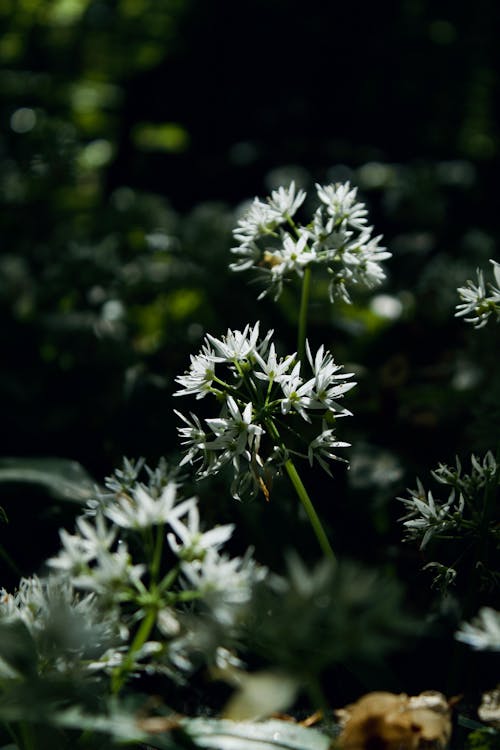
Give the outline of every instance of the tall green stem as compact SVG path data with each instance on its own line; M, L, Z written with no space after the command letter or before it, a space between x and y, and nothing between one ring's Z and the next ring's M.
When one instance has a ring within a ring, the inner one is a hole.
M142 621L122 665L118 667L112 677L112 690L115 695L120 691L126 679L128 673L134 665L134 655L144 644L147 640L155 623L157 615L157 611L156 607L152 607Z
M291 459L287 459L285 463L285 469L304 508L308 517L321 548L326 557L335 562L336 558L323 527L305 487Z
M160 569L163 546L163 540L165 535L164 530L164 524L160 524L157 529L156 533L156 537L150 570L152 583L156 584L158 580Z
M299 315L297 348L298 356L301 361L304 359L307 324L308 307L310 294L311 278L311 268L306 266L302 282L302 288Z
M315 508L303 483L291 458L289 458L284 463L285 469L302 504L305 510L321 548L326 557L335 562L336 558ZM286 452L286 447L283 443L280 435L276 426L272 420L267 420L266 425L269 433L273 439L277 441L282 449Z

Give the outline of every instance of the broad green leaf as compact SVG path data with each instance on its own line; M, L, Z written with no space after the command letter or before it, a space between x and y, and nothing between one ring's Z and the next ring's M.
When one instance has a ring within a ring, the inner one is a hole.
M228 720L199 719L187 719L181 723L185 733L193 742L197 748L209 748L215 750L327 750L331 740L325 735L316 730L307 728L292 722L273 720L262 722L236 722ZM157 745L161 748L166 746Z
M34 459L30 458L1 458L0 463L0 482L37 484L44 487L51 495L57 499L82 503L95 496L96 490L96 484L82 466L75 461L65 459L51 458Z

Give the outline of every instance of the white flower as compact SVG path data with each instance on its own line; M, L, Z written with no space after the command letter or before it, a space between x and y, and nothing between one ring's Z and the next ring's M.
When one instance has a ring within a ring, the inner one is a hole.
M290 235L286 235L283 239L283 244L279 254L274 254L281 259L281 262L272 266L271 273L276 273L282 275L289 271L293 271L302 276L304 267L316 261L316 255L309 247L307 243L308 237L305 232L300 234L297 240L293 239Z
M467 644L474 649L479 650L500 651L500 612L488 607L484 607L479 610L477 617L470 623L462 623L459 629L455 634L455 638Z
M328 214L334 219L335 225L344 222L357 229L361 229L365 226L367 221L366 217L368 213L363 203L356 202L357 188L351 188L350 183L339 183L323 186L316 184L317 194L321 201L327 206Z
M372 237L373 227L367 225L367 211L363 203L356 201L357 190L347 182L316 187L320 205L316 210L310 223L304 227L293 223L290 217L303 202L306 193L299 191L296 195L294 182L287 188L281 187L267 199L267 204L256 200L251 210L233 233L239 244L231 249L232 253L239 256L239 260L229 266L232 270L240 271L252 268L264 278L264 289L259 295L259 299L271 293L276 301L281 294L285 281L295 275L302 276L306 267L322 264L333 277L328 291L332 302L340 296L346 302L351 302L346 285L359 284L371 288L381 283L386 276L380 263L390 257L390 253L379 245L381 237Z
M215 365L216 361L215 354L211 348L205 342L199 354L195 355L190 355L191 364L189 369L184 375L176 377L175 381L180 384L183 388L175 392L173 396L190 395L195 395L197 399L203 398L208 393L212 390L212 385L215 374Z
M242 217L238 220L236 229L233 232L234 236L240 243L245 244L249 243L265 235L271 234L277 226L282 220L279 212L268 203L264 203L257 198L255 198L251 205L244 213Z
M97 557L99 552L109 550L115 541L117 534L117 528L108 528L102 515L98 512L92 521L82 516L77 518L76 523L79 534L71 535L64 528L59 531L62 546L57 556L49 559L47 563L50 567L70 574L77 575L87 568L90 561Z
M71 535L64 529L60 529L59 534L62 546L57 556L47 560L47 564L51 567L72 574L76 574L85 569L88 563L94 556L94 552L88 548L83 539L78 535Z
M252 327L247 324L243 331L228 329L227 334L220 339L218 339L208 334L207 339L213 344L216 354L213 358L217 361L224 362L243 361L254 355L258 351L265 351L267 347L267 343L273 332L271 329L264 341L258 344L259 334L259 321Z
M228 413L224 416L214 419L207 419L206 422L216 435L216 439L205 444L207 448L230 450L232 455L240 455L246 452L247 446L250 450L253 446L258 451L261 436L264 432L262 427L252 422L253 402L247 403L242 413L235 400L232 396L227 396L226 404Z
M490 258L490 262L493 266L493 271L496 283L496 286L490 283L490 289L493 293L492 297L495 302L500 302L500 263Z
M239 260L229 265L230 270L237 271L244 271L257 266L260 260L261 255L261 251L255 242L251 242L231 248L230 253L241 256Z
M323 431L309 444L308 451L308 457L311 467L315 458L323 469L331 476L331 471L328 465L324 459L335 460L346 462L347 461L333 453L331 449L342 447L350 447L349 443L336 440L334 430L327 428L326 423L323 421Z
M439 534L453 527L456 522L454 516L462 514L464 506L464 498L460 493L457 504L455 501L456 494L453 488L446 503L435 502L431 490L426 494L421 481L417 478L417 490L410 490L410 498L398 498L406 507L408 513L400 519L408 532L408 538L422 538L420 549L423 549L434 535Z
M187 512L194 502L193 498L178 503L177 493L178 487L177 482L170 480L158 498L152 497L140 484L135 488L131 496L119 496L110 503L104 507L104 512L107 517L119 526L123 528L143 529L155 525L168 523L172 518L178 518Z
M203 478L214 475L227 465L232 463L233 477L231 492L238 499L247 492L253 495L261 490L267 499L269 491L266 475L280 468L292 447L282 443L275 421L286 415L292 422L298 414L304 421L312 422L311 416L320 420L328 410L336 417L350 415L349 411L339 405L338 400L356 384L348 381L352 376L335 363L332 355L322 347L313 355L307 342L308 363L298 362L296 353L279 358L271 338L273 332L269 331L263 339L259 339L259 322L252 326L248 325L241 331L229 331L220 340L207 334L207 340L213 348L215 358L220 364L220 373L217 382L220 390L213 394L219 403L218 415L201 420L192 412L189 418L176 411L183 423L178 429L185 452L180 464L197 464L197 476ZM326 435L317 444L313 442L311 450L327 458ZM288 432L307 445L311 438L303 439L300 432L290 426ZM309 364L313 376L305 380L301 367ZM270 440L262 443L266 455L260 455L262 438L267 433ZM298 455L305 455L294 448Z
M351 378L353 373L340 373L342 367L334 363L333 357L329 352L325 353L323 344L318 350L313 361L309 343L306 341L306 351L314 376L306 385L309 387L310 399L308 406L311 409L327 409L333 412L338 412L342 415L352 414L336 403L336 399L341 398L345 393L357 384L353 382L347 383L334 382Z
M256 361L262 371L255 371L255 377L258 379L267 380L272 383L278 383L285 379L287 374L296 358L296 353L289 355L284 358L277 359L274 343L271 343L267 357L267 361L257 352L255 356Z
M295 183L293 180L287 188L281 187L277 190L273 191L268 201L270 208L276 212L282 221L294 215L297 210L302 204L306 196L306 192L302 190L295 192Z
M489 259L493 266L493 271L497 287L488 281L488 286L491 293L488 297L483 271L478 268L477 273L478 282L476 286L472 281L468 280L467 285L458 289L458 294L462 302L457 304L455 316L459 317L467 315L472 315L472 317L464 317L464 321L473 323L474 327L478 329L486 325L488 319L492 313L496 313L498 319L500 319L500 264L492 259Z
M312 422L306 411L310 404L313 381L312 379L305 384L300 375L300 370L301 364L299 361L294 367L287 379L282 379L280 384L284 397L281 401L281 411L283 415L287 414L292 410L296 411L306 422Z
M462 302L456 305L456 310L455 317L460 317L472 314L472 317L465 317L465 322L472 322L477 329L481 328L485 326L492 311L492 307L489 302L487 297L484 276L482 270L478 268L477 273L478 282L476 286L472 281L468 280L466 286L458 288L458 294Z
M168 537L169 544L174 553L182 559L190 561L203 558L209 549L218 550L232 535L234 528L234 523L215 527L205 532L200 531L200 521L198 508L195 504L189 510L187 518L187 524L177 519L172 519L170 524L175 534L169 532Z
M231 558L224 554L219 554L215 549L209 548L203 559L181 564L181 568L185 578L184 583L189 588L193 588L201 593L204 601L218 621L227 626L232 624L236 621L243 606L250 601L253 585L264 578L267 572L265 568L258 567L251 557L250 551L242 558L237 557Z
M146 569L145 565L139 564L133 565L126 543L121 542L116 552L102 551L97 555L94 565L85 572L73 577L75 587L94 592L98 594L109 596L113 599L119 600L128 587L136 588L140 587L140 580Z
M210 460L205 448L207 436L201 425L199 418L191 412L192 422L180 412L174 409L175 414L182 419L187 426L177 428L181 438L185 438L180 443L187 449L185 455L181 461L180 466L187 464L185 463L193 464L200 456Z

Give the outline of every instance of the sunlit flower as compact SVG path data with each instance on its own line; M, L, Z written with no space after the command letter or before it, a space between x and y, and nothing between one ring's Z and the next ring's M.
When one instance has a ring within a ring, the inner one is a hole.
M304 190L299 190L296 194L295 183L293 180L287 189L282 186L272 192L271 196L268 200L270 208L276 212L280 217L282 221L293 216L304 201L306 194Z
M213 359L219 366L216 397L219 405L217 416L201 419L192 413L187 417L176 411L183 423L178 429L185 452L181 465L190 464L197 467L197 475L204 478L217 473L225 466L231 465L233 470L232 494L239 499L243 493L255 494L260 489L268 498L268 491L264 474L270 469L278 470L285 459L287 449L277 438L277 429L270 427L274 418L293 420L298 415L307 422L323 419L326 411L337 417L351 414L337 402L355 385L348 381L351 376L335 363L333 356L322 347L313 355L307 343L307 362L299 362L295 353L281 358L277 355L270 330L262 339L259 335L259 323L239 331L228 330L223 338L207 337L213 350ZM304 439L309 457L315 455L323 467L328 456L327 446L342 447L323 426L318 442ZM196 395L196 389L186 388L177 392L179 396ZM309 367L313 377L306 378L303 373ZM262 440L267 433L269 441ZM262 445L266 449L261 456Z
M372 237L373 228L367 224L367 211L363 203L356 201L357 190L347 182L316 187L320 205L315 211L311 222L305 226L297 225L291 217L305 198L305 191L295 193L295 185L274 191L265 203L256 199L244 217L239 220L234 236L238 243L230 252L239 258L229 266L233 271L245 271L251 268L263 278L264 286L259 299L269 293L277 300L282 292L284 282L296 277L302 277L307 267L324 267L330 275L329 295L332 302L339 297L349 304L350 298L348 287L356 285L371 288L380 284L386 276L381 263L390 257L390 253L380 245L381 237Z
M358 229L363 228L367 222L367 211L364 204L356 201L357 192L357 188L351 188L350 182L333 184L322 186L318 184L316 186L318 197L327 207L328 214L333 218L335 225L344 222Z
M308 445L308 457L311 467L315 459L327 473L331 476L331 471L329 466L325 459L341 461L345 461L345 459L341 458L331 451L333 449L351 446L346 442L336 440L334 429L328 429L325 422L323 424L324 430Z

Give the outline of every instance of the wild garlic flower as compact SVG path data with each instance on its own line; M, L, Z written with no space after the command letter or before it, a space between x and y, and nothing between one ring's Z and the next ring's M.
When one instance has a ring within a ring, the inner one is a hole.
M217 550L227 542L232 535L234 528L234 524L217 526L205 532L201 532L198 506L194 505L188 509L187 523L176 518L170 519L170 525L174 532L167 535L168 541L172 550L180 559L190 561L203 559L210 549Z
M405 527L408 539L421 540L420 549L424 548L433 536L444 534L457 526L457 519L461 518L464 507L464 500L462 495L456 496L456 490L452 489L446 502L435 500L431 491L426 493L421 481L417 478L417 490L409 490L410 498L397 498L406 506L407 514L399 519Z
M181 465L196 465L198 476L202 478L218 473L225 465L233 468L232 494L237 499L247 492L254 495L260 488L267 497L266 472L280 469L289 448L311 462L315 459L325 468L325 458L336 458L330 449L348 445L335 440L333 428L334 419L351 414L338 401L355 385L322 345L314 355L307 343L307 361L299 362L295 353L281 358L276 353L271 330L261 339L258 322L253 326L247 325L242 332L230 330L220 340L208 334L200 354L192 356L189 370L175 380L182 386L174 396L194 396L212 394L218 405L218 416L201 418L192 413L188 417L176 411L183 423L178 429L185 452ZM213 353L211 357L212 385L208 388L201 382L197 393L192 386L193 374L199 370L198 357L205 361L209 345ZM300 420L310 423L319 422L319 431L311 441L300 426ZM279 435L276 424L285 421L283 437ZM299 428L293 427L299 417Z
M468 279L465 286L457 289L461 301L456 307L455 317L464 317L465 322L471 322L476 329L484 327L487 323L489 318L492 314L496 314L497 320L500 320L500 263L490 259L493 269L496 285L489 282L486 286L483 272L479 267L477 270L477 285ZM489 289L488 294L487 285Z
M455 634L456 639L465 643L476 650L500 651L500 612L488 607L483 607L471 623L462 623L459 629Z
M309 223L304 226L297 224L292 218L303 203L306 195L304 191L297 192L293 181L288 188L281 187L263 202L256 198L238 222L233 234L238 244L230 251L239 258L229 266L234 271L254 270L263 277L265 287L259 298L271 293L275 300L281 295L284 282L296 276L301 277L306 267L323 266L330 276L329 295L332 302L338 298L350 303L349 288L356 285L371 288L381 283L385 277L381 262L392 256L380 244L381 236L373 237L373 228L367 224L367 211L365 205L357 200L357 188L352 188L348 182L316 186L319 205Z
M52 575L44 578L34 577L20 579L17 591L9 595L4 589L0 590L0 625L18 621L22 622L29 632L37 648L38 656L35 667L39 672L51 669L62 672L68 669L73 670L82 659L95 658L118 639L119 623L110 611L103 617L103 611L97 598L93 593L82 596L78 591L71 580Z
M163 489L159 497L154 497L139 483L130 494L116 497L104 507L104 514L117 525L123 528L142 529L157 525L168 523L173 518L177 518L185 514L193 504L193 498L179 502L177 495L178 485L173 479Z
M267 576L267 569L256 564L249 550L245 556L230 558L226 553L220 553L213 547L208 549L203 559L186 562L181 564L185 587L200 592L204 603L218 622L226 626L234 624L237 620L243 609L250 602L253 587Z

